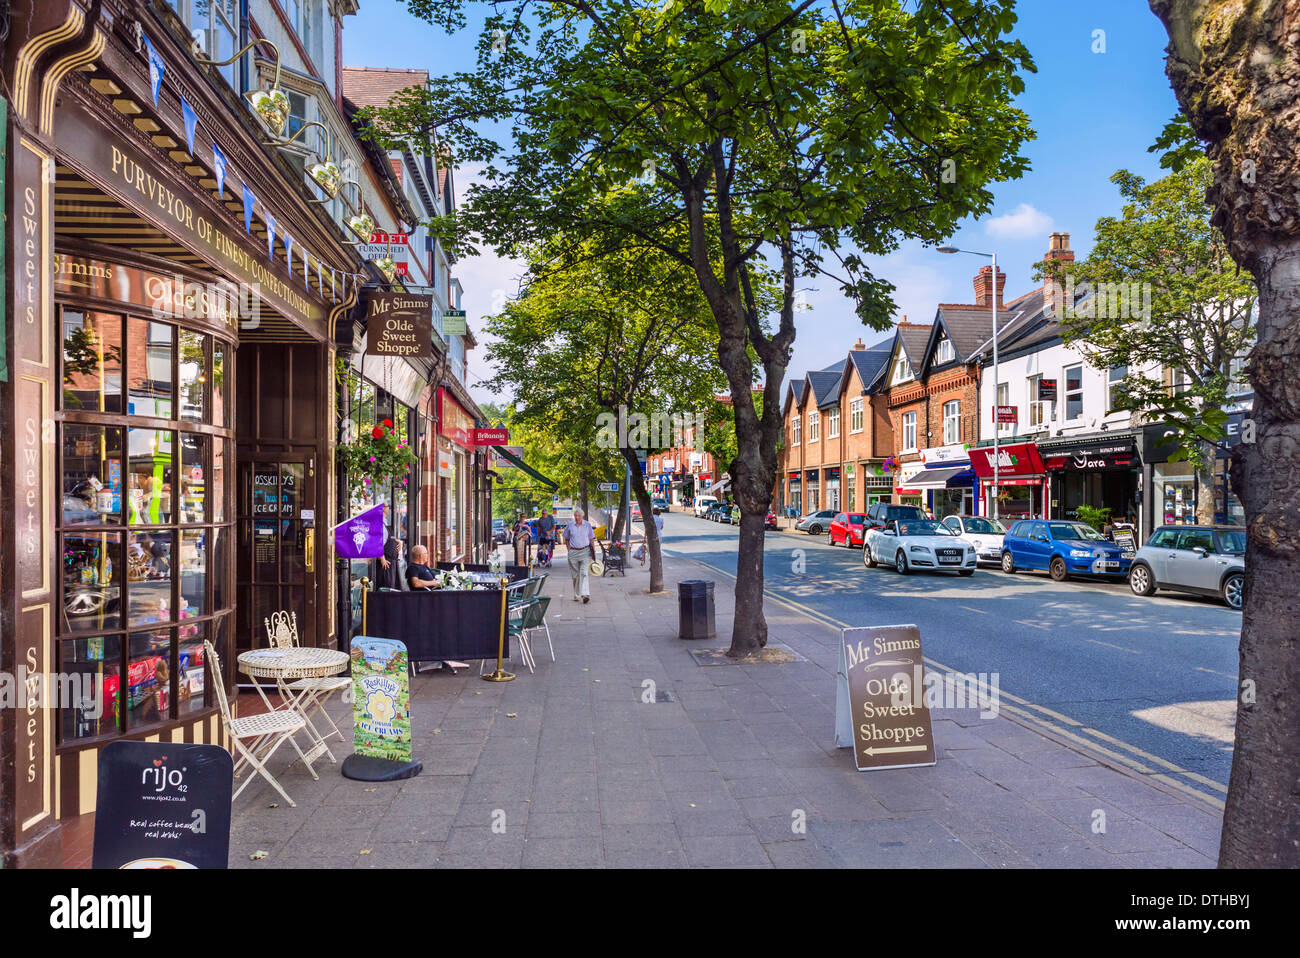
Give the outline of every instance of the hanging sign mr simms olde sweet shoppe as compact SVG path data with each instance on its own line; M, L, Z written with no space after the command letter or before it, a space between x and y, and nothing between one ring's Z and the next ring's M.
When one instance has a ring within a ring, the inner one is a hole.
M431 295L376 291L369 294L366 312L367 334L367 353L372 356L392 356L427 359L432 357L431 335L433 299Z
M930 713L922 691L924 669L920 635L915 625L843 629L837 683L836 720L836 745L844 747L852 743L858 770L936 764Z

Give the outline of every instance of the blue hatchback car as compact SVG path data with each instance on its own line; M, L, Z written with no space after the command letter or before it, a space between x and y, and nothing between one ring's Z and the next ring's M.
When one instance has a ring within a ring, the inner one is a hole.
M1106 538L1086 523L1064 520L1020 520L1012 525L1002 540L1001 570L1010 574L1018 570L1047 570L1054 581L1065 581L1071 574L1120 578L1128 573L1134 554Z

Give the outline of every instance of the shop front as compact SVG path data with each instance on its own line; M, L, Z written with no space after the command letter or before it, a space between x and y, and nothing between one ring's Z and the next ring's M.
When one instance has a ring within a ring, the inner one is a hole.
M436 538L429 548L439 561L462 562L485 562L490 545L490 510L487 465L488 448L475 446L474 435L477 419L468 396L457 394L445 381L436 394L438 426L437 440L433 450L436 458L437 516Z
M937 520L948 515L973 515L976 501L976 479L964 445L950 445L921 450L922 469L908 482L912 488L923 490L928 510Z
M1039 449L1050 479L1051 498L1050 519L1077 519L1079 507L1109 508L1111 518L1135 520L1139 512L1141 463L1135 438L1101 436L1039 443Z
M826 508L838 511L841 507L841 467L826 467Z
M1036 443L1000 444L996 457L993 445L974 447L969 450L970 463L981 489L979 514L997 517L1005 522L1027 518L1046 518L1045 507L1047 488L1047 475ZM996 504L994 499L996 478Z
M925 491L913 485L912 481L926 469L920 460L901 464L895 478L895 484L893 492L893 501L898 504L914 505L925 509Z
M244 123L229 120L230 105L193 66L188 46L142 9L142 24L170 80L154 89L139 44L67 3L15 4L9 16L24 27L4 43L4 75L18 79L7 121L8 378L0 384L0 582L0 670L36 672L60 692L29 701L20 722L0 721L0 854L5 865L57 864L59 821L95 810L98 750L119 739L225 744L202 643L209 639L222 655L222 682L234 689L234 654L256 642L259 609L293 608L305 643L333 642L327 549L316 547L316 516L330 515L332 421L329 327L348 302L341 281L351 264L317 212L290 188L263 196L282 174ZM184 87L200 120L191 156L178 90ZM296 275L274 223L299 238ZM236 191L255 183L259 196L245 218ZM224 190L212 178L211 159L223 155Z
M802 507L803 503L802 486L802 473L795 471L787 472L786 495L786 513L791 516L802 516L804 512Z
M816 511L822 508L820 496L820 473L818 469L805 470L803 484L806 504L803 514Z

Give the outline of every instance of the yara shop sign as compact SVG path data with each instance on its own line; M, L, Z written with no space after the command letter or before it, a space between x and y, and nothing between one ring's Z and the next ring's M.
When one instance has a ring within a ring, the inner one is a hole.
M408 657L405 643L392 639L358 636L352 640L350 650L354 697L354 754L410 763L411 759L411 719L409 701Z

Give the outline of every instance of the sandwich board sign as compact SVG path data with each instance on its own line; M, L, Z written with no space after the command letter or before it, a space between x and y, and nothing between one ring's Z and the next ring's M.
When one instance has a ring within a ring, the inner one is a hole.
M94 869L224 869L228 867L233 777L232 755L218 745L131 741L116 741L106 746L99 755L93 857Z
M350 657L354 687L354 752L359 755L405 762L411 761L411 724L407 651L404 643L392 639L358 636L351 643Z
M914 624L844 629L840 645L836 703L836 747L853 747L858 771L935 765L936 757L930 713L925 700L923 655L919 630Z

